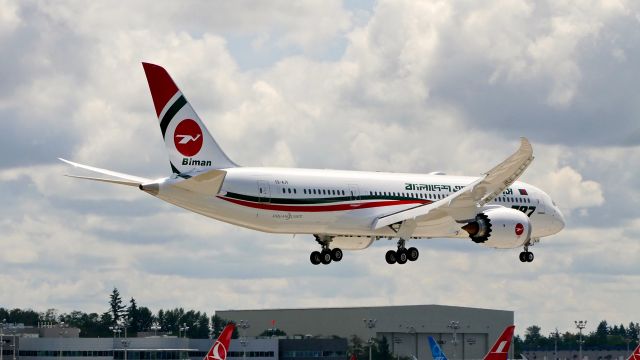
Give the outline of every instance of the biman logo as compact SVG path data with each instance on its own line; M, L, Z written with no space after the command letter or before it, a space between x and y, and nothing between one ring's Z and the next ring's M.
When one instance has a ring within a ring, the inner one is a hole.
M515 233L517 236L521 236L522 235L524 231L524 227L523 224L519 223L515 225Z
M197 154L202 147L203 141L202 131L199 125L193 119L183 119L176 127L174 134L174 143L177 150L184 156L191 157Z
M227 356L227 351L225 347L220 341L216 341L216 342L210 353L207 355L207 359L210 360L225 360Z

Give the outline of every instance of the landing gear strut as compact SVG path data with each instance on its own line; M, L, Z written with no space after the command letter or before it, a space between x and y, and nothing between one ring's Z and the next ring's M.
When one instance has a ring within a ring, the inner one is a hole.
M527 244L524 245L524 251L519 254L519 260L524 263L525 262L532 262L534 259L534 254L528 250L529 246L528 242Z
M398 242L398 250L389 250L385 255L385 259L388 264L392 264L396 263L400 264L404 264L408 261L413 261L417 260L419 256L419 252L417 248L413 247L406 249L405 246L405 240L401 238Z
M337 262L341 261L343 257L343 253L340 248L336 248L330 249L329 246L331 239L330 237L324 236L314 235L317 242L321 245L322 249L321 251L315 251L311 252L310 256L310 260L313 265L317 265L321 263L325 265L329 264L333 261Z

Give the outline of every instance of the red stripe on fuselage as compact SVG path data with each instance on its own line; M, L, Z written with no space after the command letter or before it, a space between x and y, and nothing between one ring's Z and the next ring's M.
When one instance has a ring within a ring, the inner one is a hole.
M418 204L427 204L431 201L425 200L391 200L375 201L355 203L324 205L286 205L266 203L259 203L220 196L218 198L243 206L259 209L276 211L299 212L318 212L341 211L379 207L401 205Z

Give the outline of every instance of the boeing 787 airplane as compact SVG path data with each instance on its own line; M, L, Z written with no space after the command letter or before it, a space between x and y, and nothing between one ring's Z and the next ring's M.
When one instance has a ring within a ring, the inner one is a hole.
M528 248L543 237L558 233L564 226L563 214L545 192L529 184L516 181L534 159L532 147L526 138L522 138L518 150L502 162L479 177L449 176L441 173L419 174L257 167L242 167L230 160L210 134L204 124L164 68L153 64L143 63L163 139L167 148L172 172L170 176L155 180L61 160L76 167L103 174L109 177L68 176L136 187L145 192L177 206L228 223L269 233L312 234L320 250L311 252L310 259L313 264L326 264L343 259L343 250L358 250L367 248L377 239L397 239L396 247L386 252L385 259L390 264L417 260L420 252L414 247L406 247L407 243L422 238L468 238L475 243L492 248L524 248L519 257L521 262L532 262L535 256Z

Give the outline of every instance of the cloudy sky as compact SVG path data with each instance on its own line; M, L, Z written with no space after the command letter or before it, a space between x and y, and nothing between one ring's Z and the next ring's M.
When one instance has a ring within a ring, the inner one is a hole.
M152 309L180 306L212 312L216 309L439 304L515 310L517 327L540 324L544 331L570 329L575 319L589 320L591 331L602 318L614 323L640 321L640 210L640 180L637 176L640 165L640 4L626 0L472 1L282 1L156 2L64 1L50 2L0 0L0 155L0 306L105 312L107 296L114 286ZM522 179L548 191L568 217L565 231L534 246L535 263L520 264L517 250L495 251L464 240L426 240L414 242L421 252L419 261L402 266L386 266L384 253L395 245L382 240L366 251L346 253L342 263L312 267L307 255L317 247L311 236L270 235L231 226L175 208L134 189L63 178L70 169L55 159L59 157L147 177L167 176L170 169L140 61L154 62L167 68L232 160L244 165L348 169L476 175L492 167L515 149L521 135L532 141L536 159Z

